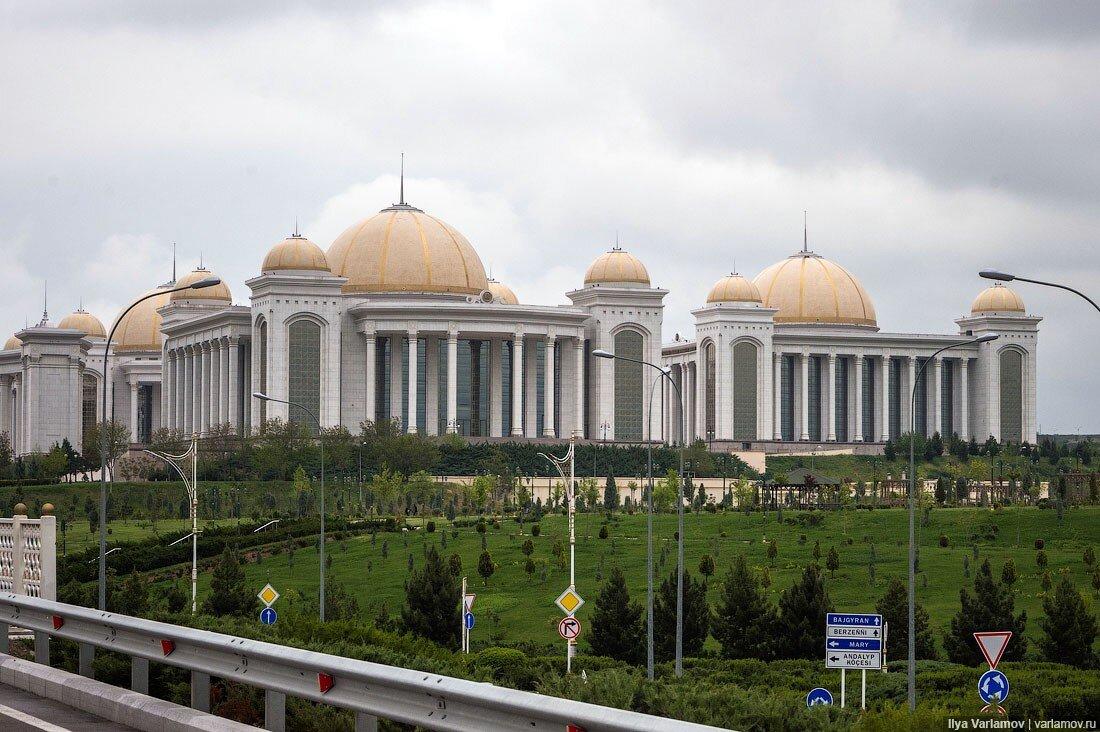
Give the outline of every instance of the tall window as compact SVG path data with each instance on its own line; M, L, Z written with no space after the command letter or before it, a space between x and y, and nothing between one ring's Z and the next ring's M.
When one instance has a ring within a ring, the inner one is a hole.
M821 358L817 356L809 356L807 389L808 399L808 424L809 440L814 441L820 441L822 437L821 399L822 395L821 372Z
M614 425L616 440L639 441L643 438L643 364L616 359L614 365L615 420ZM624 330L614 336L614 350L616 354L639 360L643 358L643 336L636 331Z
M96 424L97 418L97 382L94 376L85 374L82 380L82 434L87 435L89 430ZM3 398L10 398L10 394L5 394Z
M501 424L501 434L507 436L511 434L512 422L512 382L513 342L509 340L502 341L500 370L497 376L501 381Z
M390 337L378 337L376 342L375 359L375 371L376 375L375 388L375 414L372 418L377 422L384 422L390 420L390 412L389 387L391 375L390 370L390 349L394 340Z
M849 389L849 379L848 358L836 358L834 385L834 428L836 440L842 442L849 441L848 427Z
M1000 429L1002 442L1011 442L1019 444L1023 441L1022 395L1023 373L1023 355L1015 349L1006 349L1000 353Z
M953 429L954 421L953 406L954 402L952 397L954 393L954 361L945 359L942 363L941 384L941 393L939 397L941 401L941 423L939 427L940 436L950 436L955 430Z
M927 365L921 373L917 381L915 387L914 404L910 406L915 407L914 417L915 421L915 432L924 436L929 436L928 423L928 376ZM914 373L915 374L927 360L919 358L916 363Z
M133 430L135 441L142 444L149 444L152 428L152 418L153 386L148 384L141 384L138 388L137 397L138 401L137 408L137 414L138 424L133 426Z
M890 358L888 371L889 377L889 394L890 408L889 433L890 439L897 440L901 435L901 360Z
M261 320L258 327L259 333L259 382L260 392L266 394L268 390L268 328L266 320ZM267 420L267 400L260 400L259 405L261 423ZM187 393L184 389L181 393Z
M781 439L785 441L791 441L795 440L794 431L794 389L795 367L794 356L783 354L781 362L780 409L781 431Z
M757 382L758 378L757 367L758 350L756 345L747 341L740 341L733 348L734 428L733 439L738 440L757 440Z
M289 420L309 425L313 430L315 414L319 419L320 393L320 363L321 327L311 320L301 319L291 323L288 328L289 353L288 364L288 399L292 402L296 402L309 410L310 414L295 406L289 407Z
M705 439L711 440L717 437L716 418L716 346L710 342L705 348L705 427L706 432Z
M863 358L862 401L862 415L861 413L863 440L869 442L874 442L876 438L874 431L875 386L874 381L875 376L874 361L869 358Z

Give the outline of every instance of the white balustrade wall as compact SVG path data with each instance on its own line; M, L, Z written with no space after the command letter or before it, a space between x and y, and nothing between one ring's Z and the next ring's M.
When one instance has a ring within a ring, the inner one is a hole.
M0 591L49 600L56 600L56 516L44 515L38 519L31 519L24 515L17 514L11 518L0 518Z

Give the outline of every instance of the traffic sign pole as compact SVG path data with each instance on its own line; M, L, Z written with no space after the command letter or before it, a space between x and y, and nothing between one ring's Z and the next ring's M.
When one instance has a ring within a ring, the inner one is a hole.
M464 575L462 579L462 592L460 602L462 612L460 614L460 625L461 633L460 637L461 651L468 654L467 639L467 631L464 616L466 611L465 604L465 600L467 588L467 579Z
M846 688L845 684L846 680L846 668L841 668L840 697L840 707L843 708L845 707L846 699Z
M861 670L861 711L866 709L866 669Z

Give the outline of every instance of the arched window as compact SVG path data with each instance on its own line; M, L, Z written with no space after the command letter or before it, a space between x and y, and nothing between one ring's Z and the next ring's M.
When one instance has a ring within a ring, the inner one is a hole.
M713 343L709 343L704 347L705 370L704 378L705 400L705 439L711 440L717 438L716 421L716 348Z
M82 435L87 435L90 429L96 425L97 421L97 395L98 391L96 378L89 374L84 374L82 381Z
M643 364L617 359L614 362L614 379L615 413L614 433L617 440L640 441L643 437ZM614 336L614 350L616 354L638 360L643 359L643 336L636 331L624 330Z
M301 319L291 323L288 328L289 353L288 364L288 399L305 407L312 415L304 413L302 409L294 406L289 407L289 420L309 425L311 429L315 426L314 416L319 418L320 394L320 359L321 327L311 320Z
M1011 442L1019 444L1023 441L1022 388L1023 380L1023 355L1016 349L1006 349L1000 353L1000 424L1001 442Z
M748 341L741 341L734 346L733 358L734 440L757 440L757 385L758 381L757 368L758 349L756 345Z

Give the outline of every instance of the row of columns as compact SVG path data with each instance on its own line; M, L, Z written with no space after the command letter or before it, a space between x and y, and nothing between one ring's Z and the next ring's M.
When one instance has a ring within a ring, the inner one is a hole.
M237 432L248 422L251 398L242 398L241 384L250 384L248 359L241 359L241 345L236 337L220 337L209 340L166 350L166 361L163 374L164 388L168 395L164 420L168 427L188 433L206 434L213 426L228 424Z
M22 393L20 381L15 374L0 376L0 429L1 431L8 433L12 450L14 455L20 455L22 451L21 439L23 435L22 410Z
M390 415L400 415L407 432L437 433L439 398L437 349L430 335L425 356L426 381L425 406L425 425L419 425L417 412L419 364L418 354L420 333L410 328L402 338L408 342L408 358L405 385L408 405L403 408L404 396L401 391L402 348L392 347L390 353ZM512 339L511 388L511 437L538 437L534 432L537 415L537 365L533 356L525 357L525 336L517 333ZM502 339L482 338L489 343L489 435L502 436L503 394L502 381L507 375L503 374ZM543 399L544 425L541 437L558 437L556 428L555 371L554 367L558 338L552 335L544 338L544 384ZM446 333L447 363L445 393L446 433L458 432L458 332L453 330ZM583 436L584 400L584 340L575 338L573 380L575 399L572 425L563 425L563 435ZM369 419L376 413L378 334L366 333L366 349L365 409ZM400 343L401 336L396 336L393 343ZM527 409L524 413L525 393Z

